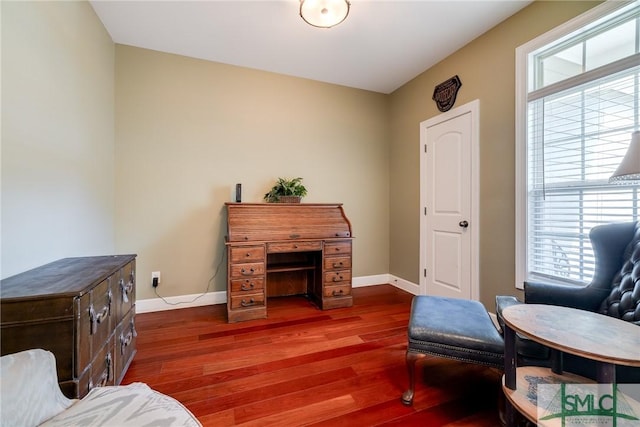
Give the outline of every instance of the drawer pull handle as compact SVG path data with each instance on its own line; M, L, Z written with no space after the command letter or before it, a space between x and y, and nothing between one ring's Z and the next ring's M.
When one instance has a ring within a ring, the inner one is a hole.
M241 306L243 307L247 307L255 305L255 301L254 298L252 298L248 301L250 302L247 302L243 299L241 302Z
M344 295L343 294L343 290L341 289L338 291L334 290L332 293L332 295L335 297Z
M336 252L339 252L340 250L339 246L338 248L337 246L335 249Z
M104 321L110 314L111 298L111 292L109 289L108 297L109 301L107 305L103 307L101 311L97 314L92 304L90 305L89 310L89 314L91 325L90 331L92 335L97 332L98 325Z
M255 271L254 268L250 268L249 271L248 271L243 268L242 270L241 268L241 274L246 276L253 275Z
M254 283L250 283L249 286L247 286L243 283L241 286L241 290L243 291L247 291L255 289L254 288Z
M337 263L333 263L333 268L343 267L341 266L343 266L343 262L339 262Z
M134 332L133 331L129 331L125 337L122 333L120 336L121 349L120 354L124 356L126 348L130 345L132 341L134 336Z
M298 249L298 245L296 243L293 247L294 249Z
M246 256L248 259L251 255L251 253L247 252L246 255Z
M120 286L122 293L122 302L124 303L128 303L129 301L129 295L133 289L134 285L134 283L131 279L125 286L124 280L120 278Z
M333 282L338 282L343 280L343 276L339 275L341 276L337 276L333 277Z
M93 379L90 379L88 387L89 387L89 391L95 387L102 387L106 386L112 377L112 358L111 353L108 353L105 360L105 366L106 364L105 370L100 377L98 384L96 386L93 382Z

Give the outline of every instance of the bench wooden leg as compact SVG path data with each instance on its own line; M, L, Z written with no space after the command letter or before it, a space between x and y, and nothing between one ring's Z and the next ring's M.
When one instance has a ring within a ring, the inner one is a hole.
M415 366L417 361L425 357L425 354L411 351L407 349L406 356L406 364L408 373L409 385L408 389L404 392L401 398L402 403L407 406L411 406L413 402L415 386Z

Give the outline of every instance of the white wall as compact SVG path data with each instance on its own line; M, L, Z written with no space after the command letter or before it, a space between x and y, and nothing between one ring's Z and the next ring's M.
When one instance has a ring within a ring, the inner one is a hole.
M7 277L63 257L111 254L114 246L114 45L88 2L63 2L1 1L2 67L1 196L1 277Z

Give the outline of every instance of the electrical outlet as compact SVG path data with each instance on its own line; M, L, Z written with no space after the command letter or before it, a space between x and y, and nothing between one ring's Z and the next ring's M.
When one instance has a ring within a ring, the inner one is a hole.
M152 285L153 287L157 287L160 284L161 280L161 272L159 271L154 271L156 272L152 272Z

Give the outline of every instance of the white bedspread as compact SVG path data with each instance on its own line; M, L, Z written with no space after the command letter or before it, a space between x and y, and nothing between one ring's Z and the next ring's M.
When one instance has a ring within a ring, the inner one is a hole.
M197 427L201 426L197 419L178 401L168 396L155 391L143 383L133 383L126 386L104 387L92 389L87 396L73 404L70 408L42 424L41 427L100 426L135 427L153 426L158 427Z
M201 424L189 410L176 400L152 389L144 383L135 383L125 386L115 386L94 388L81 400L66 399L58 386L55 359L53 353L39 349L34 349L0 357L0 426L5 427L35 427L39 426L54 427L146 427L201 427Z

